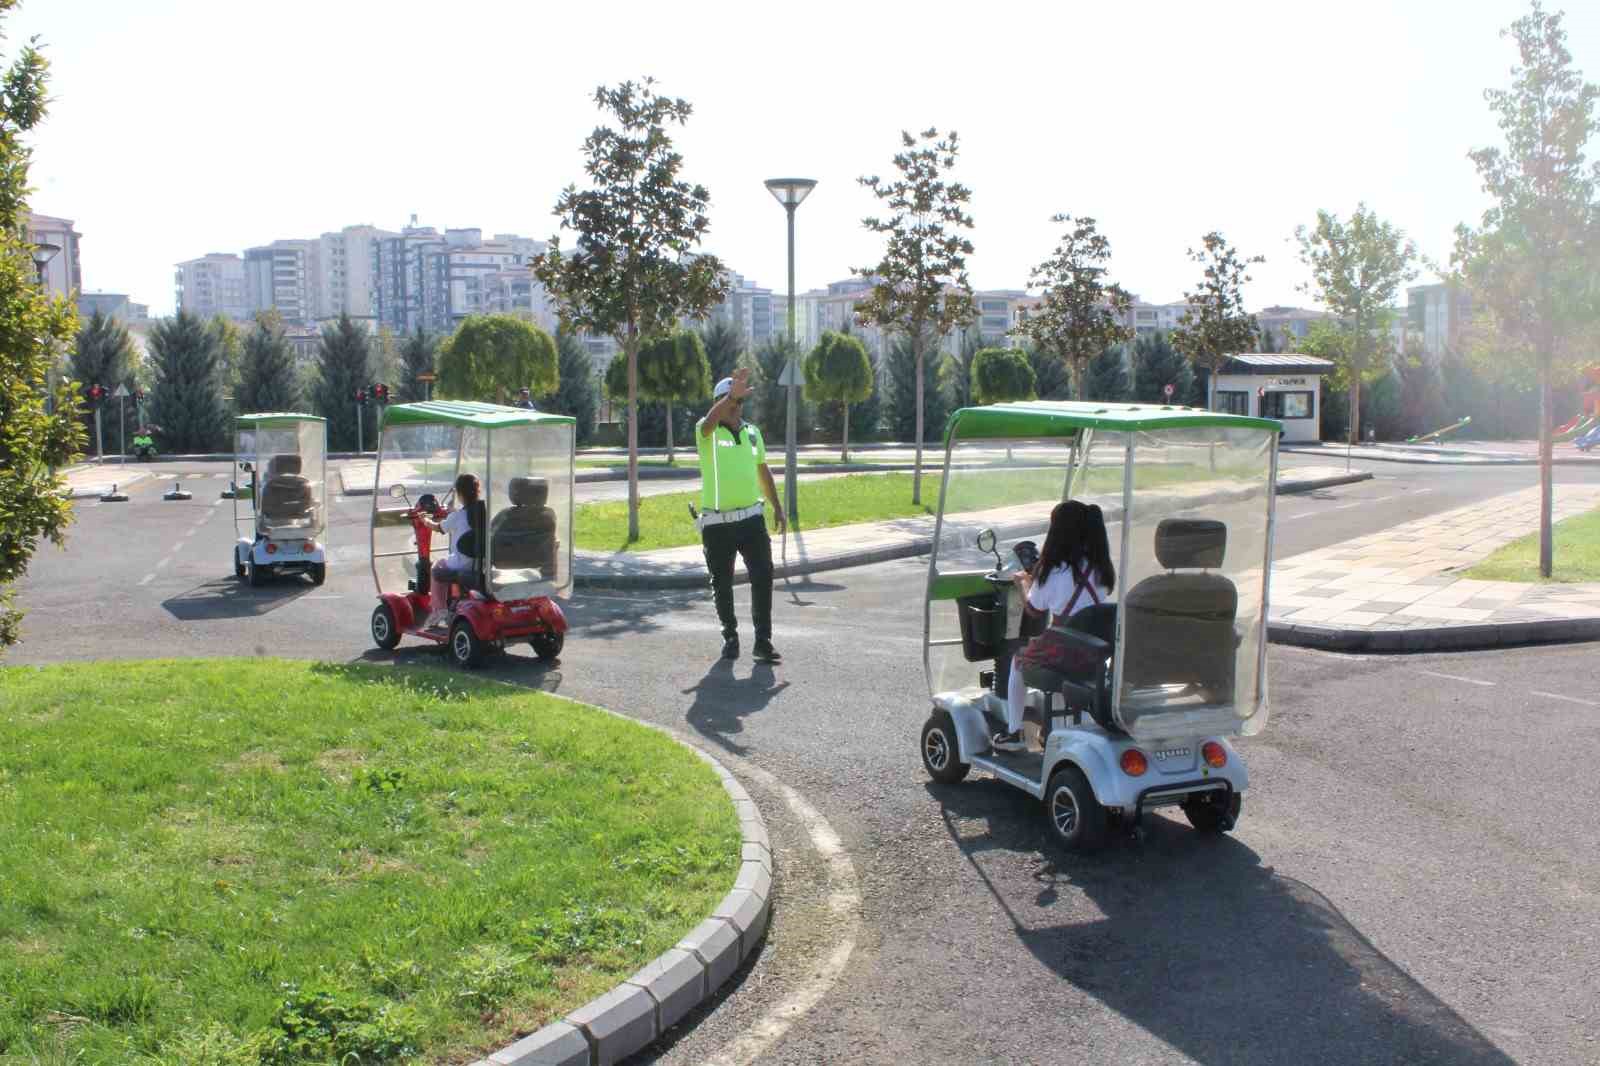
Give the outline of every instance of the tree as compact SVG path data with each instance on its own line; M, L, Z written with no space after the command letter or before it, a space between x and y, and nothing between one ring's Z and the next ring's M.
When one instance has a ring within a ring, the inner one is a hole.
M649 339L641 348L638 357L639 396L665 406L667 460L670 466L674 461L675 426L673 420L673 403L692 403L709 397L712 384L710 368L699 334L690 330L681 329Z
M1036 398L1036 379L1026 353L1018 349L985 348L976 353L972 364L972 398L977 404L986 405Z
M275 310L256 315L256 324L245 339L239 381L235 391L235 407L237 412L295 412L302 402L294 355L284 335L281 316Z
M327 422L328 446L331 451L351 451L366 442L364 433L357 434L356 393L372 384L370 335L344 313L337 321L323 326L318 350L318 380L314 392L314 405Z
M1030 365L1034 372L1038 397L1047 400L1072 399L1072 382L1065 363L1058 357L1035 343L1030 342L1026 350Z
M778 382L791 357L799 358L797 346L791 346L786 335L775 334L772 340L756 350L753 356L755 408L753 418L748 411L745 418L758 423L766 440L783 439L786 429L787 387ZM797 402L797 426L803 427L809 424L809 414L802 395Z
M1202 279L1197 289L1185 293L1188 310L1171 336L1172 346L1188 358L1192 365L1206 372L1206 409L1214 408L1215 375L1231 355L1254 351L1259 330L1254 316L1245 311L1242 290L1243 284L1251 280L1248 271L1250 265L1266 261L1262 255L1243 259L1218 231L1214 231L1204 235L1202 249L1188 249L1189 258L1204 267Z
M952 130L942 140L937 128L928 128L916 138L902 130L902 151L892 159L901 176L890 183L873 174L858 180L893 212L885 218L867 217L862 222L869 231L886 237L885 254L875 266L856 270L860 276L874 280L874 288L855 308L858 318L905 338L910 344L915 402L913 504L920 504L926 389L937 381L927 373L926 348L957 327L970 323L977 316L966 270L966 257L974 253L972 242L960 232L974 226L963 206L970 201L970 189L944 177L954 168L959 154L958 134ZM898 412L904 401L896 399Z
M549 334L535 325L507 314L469 315L439 347L437 388L440 397L503 403L511 401L521 389L528 388L534 396L553 391L558 386L558 362L555 342Z
M127 329L119 320L96 310L90 319L78 330L69 362L71 377L86 385L99 383L105 390L108 397L120 385L132 390L137 384L134 373L138 360L135 347ZM83 419L86 431L95 424L92 412L86 412ZM116 403L106 400L108 410L115 410Z
M652 79L596 89L595 104L612 116L620 129L598 126L585 141L586 170L594 186L581 192L570 184L560 195L555 210L563 229L577 233L575 249L564 253L556 236L548 251L534 259L533 272L556 300L563 328L614 337L627 364L629 541L638 540L638 351L645 338L672 330L682 318L701 319L727 296L730 278L717 257L694 252L709 229L708 189L679 179L683 159L675 150L667 126L685 124L693 109L687 101L657 95Z
M1088 365L1087 371L1089 399L1101 402L1126 402L1131 394L1126 349L1122 344L1108 347Z
M732 374L744 352L744 344L740 334L725 318L715 317L701 332L701 339L708 363L713 384Z
M886 360L888 394L885 398L890 408L889 427L895 441L906 441L920 431L928 439L937 441L942 438L949 412L945 395L937 386L938 365L931 361L923 361L921 375L916 371L919 364L916 347L909 337L900 337L891 343Z
M437 351L437 337L427 333L419 326L413 333L407 335L400 347L399 356L400 362L396 392L397 402L410 403L425 401L431 396L430 383L419 379L422 374L434 374Z
M208 323L217 340L220 371L224 396L233 396L237 386L243 360L244 346L244 332L236 322L224 315L218 313Z
M12 609L12 584L22 576L41 538L61 546L74 512L54 468L76 460L85 440L74 382L66 379L50 392L50 377L58 352L71 345L77 327L76 314L69 300L54 298L39 286L25 235L30 149L24 135L41 124L47 109L48 63L33 46L25 46L6 72L0 102L0 339L0 487L0 649L20 641L21 612ZM14 5L0 1L0 15Z
M1572 362L1582 354L1584 338L1600 317L1600 240L1600 163L1586 164L1584 147L1599 127L1593 112L1600 85L1584 81L1566 46L1561 13L1547 14L1536 0L1530 12L1501 34L1515 40L1521 61L1510 89L1488 89L1484 95L1506 140L1505 148L1487 147L1469 153L1491 202L1477 229L1459 225L1453 261L1472 294L1475 308L1514 351L1525 352L1536 369L1540 404L1540 576L1552 575L1552 369L1559 363Z
M975 330L970 328L962 332L960 347L957 352L947 354L940 364L941 386L947 397L952 411L978 403L973 396L973 363L979 351L983 350L980 337Z
M1330 212L1318 210L1315 228L1297 227L1296 231L1303 261L1311 271L1311 282L1300 288L1320 300L1340 321L1340 327L1352 335L1346 347L1350 409L1349 441L1360 440L1360 383L1369 376L1381 376L1388 369L1390 307L1401 285L1416 278L1417 247L1398 228L1380 219L1362 203L1346 224Z
M830 330L823 333L819 342L807 356L803 364L805 397L815 403L839 403L844 414L841 420L843 432L841 462L849 462L849 410L851 405L866 400L873 391L873 369L865 345L856 337Z
M1043 287L1039 306L1024 313L1019 328L1042 349L1062 359L1072 372L1076 399L1086 399L1084 368L1109 346L1131 337L1127 322L1133 298L1118 285L1105 280L1111 252L1108 239L1097 231L1095 218L1056 214L1050 222L1069 226L1050 258L1032 268L1029 288Z
M1187 360L1175 350L1164 333L1158 332L1137 337L1134 347L1134 399L1138 402L1184 404L1188 402L1193 386L1193 372ZM1173 385L1173 395L1168 399L1164 386Z
M570 331L558 330L556 341L559 384L555 390L542 396L539 402L541 409L575 418L575 440L578 447L587 446L593 438L596 414L597 401L593 362L585 345Z
M166 450L179 453L200 453L214 451L227 439L227 414L223 395L224 369L222 358L223 335L214 324L181 309L174 317L155 324L148 341L154 376L150 402L150 419L161 427L161 436Z

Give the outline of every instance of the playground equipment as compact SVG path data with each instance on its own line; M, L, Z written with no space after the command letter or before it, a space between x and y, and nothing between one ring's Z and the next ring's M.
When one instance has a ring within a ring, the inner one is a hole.
M1580 439L1600 424L1600 419L1587 414L1580 414L1564 426L1557 429L1552 436L1552 442L1557 443L1563 443Z
M1407 438L1407 444L1425 443L1436 440L1471 423L1471 417L1468 416L1453 424L1427 434Z

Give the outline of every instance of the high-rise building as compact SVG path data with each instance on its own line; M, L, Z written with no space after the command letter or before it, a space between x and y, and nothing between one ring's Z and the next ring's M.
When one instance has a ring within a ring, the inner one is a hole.
M77 305L80 316L86 318L97 312L127 324L138 324L147 322L149 318L149 305L132 302L127 294L97 293L87 293L78 295Z
M376 317L375 268L375 246L378 241L397 235L370 225L353 225L336 232L323 233L319 239L319 318L332 318L344 314L357 319L372 319Z
M1408 326L1422 337L1422 353L1436 361L1447 352L1460 350L1462 334L1472 314L1472 300L1465 287L1438 283L1408 287Z
M774 314L774 295L770 289L759 286L740 275L728 272L724 276L730 287L727 297L711 311L709 319L724 321L739 334L748 349L764 347L776 336L784 335L787 322Z
M321 317L320 242L315 240L277 240L270 245L247 249L244 254L244 266L246 301L251 313L275 308L287 324L308 325Z
M1270 306L1254 314L1262 337L1271 336L1275 352L1285 352L1294 347L1295 342L1305 337L1313 323L1334 318L1329 312L1283 306Z
M177 264L175 275L177 308L205 318L221 315L236 319L246 319L251 310L246 295L244 262L239 256L229 253L211 253L206 256Z
M76 231L71 220L29 212L27 224L28 240L33 245L47 245L56 249L44 268L44 278L48 291L57 296L69 296L82 290L82 277L79 249L81 234Z

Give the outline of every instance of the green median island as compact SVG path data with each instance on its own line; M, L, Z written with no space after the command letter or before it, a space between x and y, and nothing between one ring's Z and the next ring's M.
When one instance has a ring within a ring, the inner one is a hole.
M0 1025L0 1062L223 1066L312 1063L463 1062L478 1058L603 993L685 935L715 907L736 874L741 844L736 814L712 769L666 736L582 705L441 671L255 659L0 668Z
M1552 530L1554 567L1551 581L1555 583L1600 582L1600 509L1556 522ZM1539 534L1533 533L1505 545L1465 572L1463 576L1471 579L1522 582L1539 582Z

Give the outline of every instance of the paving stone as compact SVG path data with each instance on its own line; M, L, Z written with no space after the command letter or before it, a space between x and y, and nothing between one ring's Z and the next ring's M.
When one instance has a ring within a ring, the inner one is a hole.
M708 994L705 984L705 967L694 954L674 947L628 979L628 983L646 989L657 1006L657 1032L665 1032L702 1001Z
M706 967L707 989L713 993L734 974L742 960L739 930L726 920L712 918L703 922L675 946L695 954Z
M579 1029L565 1022L555 1022L520 1040L490 1055L485 1062L498 1066L589 1066L591 1060L590 1045Z
M771 893L772 880L770 868L763 862L756 859L742 862L740 872L733 886L734 890L744 890L752 892L763 901L769 900Z
M766 902L752 891L741 889L735 889L726 895L713 913L713 918L727 919L741 934L741 953L746 956L759 940L766 927L768 908Z
M589 1002L567 1016L567 1022L586 1031L592 1043L595 1062L601 1064L615 1063L641 1049L657 1037L655 1002L643 988L626 983Z
M772 855L765 845L754 842L747 842L742 847L742 860L746 862L757 861L765 865L769 873L773 872L774 866Z

